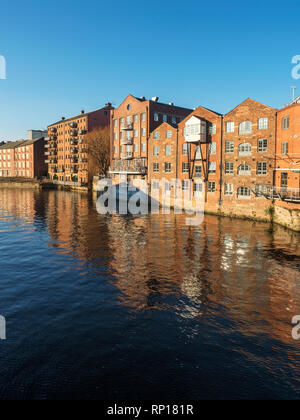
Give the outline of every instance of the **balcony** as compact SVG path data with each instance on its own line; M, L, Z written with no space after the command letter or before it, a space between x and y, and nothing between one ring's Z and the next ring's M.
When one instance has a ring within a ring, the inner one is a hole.
M50 152L45 152L45 156L50 156Z
M77 163L78 161L79 160L75 157L71 157L70 160L71 163Z
M78 168L74 168L76 167L70 169L71 174L72 173L78 173Z
M110 173L124 173L136 175L138 174L144 176L147 174L147 167L145 167L143 162L137 162L133 163L128 161L126 163L123 161L115 161L113 166L109 170Z
M71 148L70 152L73 154L77 154L78 153L78 149L74 148Z
M133 152L125 152L127 153L122 153L121 158L123 160L128 160L133 159Z
M57 164L57 159L51 159L50 162L50 164Z
M58 143L54 142L49 145L51 149L52 148L57 148L57 144Z
M78 135L78 131L76 130L72 130L71 129L70 134L72 137L76 137Z
M256 190L251 191L258 197L264 197L271 200L277 200L294 203L299 204L300 204L300 189L298 188L276 187L265 186L265 188L260 188L260 186L256 184L255 189Z
M78 126L79 125L75 122L71 122L69 125L71 128L76 129Z
M45 144L45 148L48 148L46 149L50 148L50 144Z
M87 153L87 149L83 148L79 148L79 153Z
M74 138L75 139L70 140L70 144L73 145L77 145L78 143L78 139Z
M78 142L79 144L83 144L84 143L84 139L83 138L79 138Z
M88 161L87 158L79 157L79 162L82 163L86 163Z
M57 139L57 135L54 135L50 136L50 141L56 140Z
M50 153L49 151L49 156L57 156L57 151L51 151Z
M133 131L133 123L123 123L121 126L121 130L126 131Z
M45 160L45 164L50 164L50 160Z
M85 135L87 132L88 131L84 129L80 129L78 133L80 134L78 135Z
M58 170L59 173L64 173L65 171L66 170L62 167L61 166Z
M128 138L130 137L127 138L122 140L121 141L121 145L133 145L133 137Z
M57 133L57 128L51 128L50 131L52 133Z

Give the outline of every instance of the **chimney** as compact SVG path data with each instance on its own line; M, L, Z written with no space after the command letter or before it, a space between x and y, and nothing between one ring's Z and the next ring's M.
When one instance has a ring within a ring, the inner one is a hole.
M172 102L169 103L170 106L174 106L174 103Z
M144 101L146 98L143 96L141 96L140 99Z
M85 114L85 111L83 110L81 110L81 115Z
M66 120L65 119L65 117L62 117L62 121Z
M112 105L112 103L108 102L107 104L106 102L106 107L111 107Z
M159 98L160 97L154 97L153 96L152 101L157 102L158 102Z

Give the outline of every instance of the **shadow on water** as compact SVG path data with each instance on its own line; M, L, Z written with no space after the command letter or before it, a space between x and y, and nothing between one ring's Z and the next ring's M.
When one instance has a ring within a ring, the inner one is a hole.
M0 191L1 271L1 314L7 317L7 342L0 342L0 398L17 398L154 399L283 398L299 398L300 344L291 338L291 318L300 313L299 264L299 235L276 225L271 232L268 224L206 216L201 226L186 226L185 215L99 215L92 196L59 191L40 192L13 189Z

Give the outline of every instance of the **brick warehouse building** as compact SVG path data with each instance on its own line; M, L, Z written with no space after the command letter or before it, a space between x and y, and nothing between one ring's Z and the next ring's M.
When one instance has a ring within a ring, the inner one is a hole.
M251 99L247 99L223 117L223 129L222 178L222 203L224 208L229 212L254 216L259 211L263 212L269 204L262 193L266 192L269 188L273 186L274 178L274 161L271 159L275 152L276 136L276 109L269 107Z
M299 97L286 107L278 111L277 118L277 135L275 163L276 167L275 182L275 186L278 192L283 196L291 197L293 195L300 189L300 112L300 97Z
M87 113L82 110L81 114L67 119L63 118L59 122L49 125L48 130L46 160L48 167L48 173L51 180L59 181L62 183L74 182L82 184L87 184L88 180L89 162L87 146L85 140L86 135L95 129L109 126L110 122L110 115L113 108L109 102L104 108Z
M29 130L28 133L29 140L22 140L14 142L9 142L0 147L0 177L39 178L47 175L47 166L44 161L45 145L45 138L40 136L47 133L41 131L33 130Z
M280 187L297 188L299 197L299 180L296 136L300 135L298 112L300 111L300 104L293 104L279 111L249 98L225 115L200 107L190 113L181 121L164 117L162 121L157 116L153 117L157 124L149 133L149 140L141 149L145 152L140 156L143 160L138 167L139 147L131 136L123 135L124 145L127 140L132 148L119 150L129 154L128 159L121 160L115 159L119 152L117 142L119 129L118 122L114 121L112 133L112 162L114 166L111 172L113 178L117 183L122 172L131 180L143 175L150 186L155 181L166 180L164 195L172 197L172 180L179 179L183 191L191 187L194 196L204 188L206 210L214 213L265 219L273 197L269 193L273 188L277 179ZM289 155L280 160L278 154L282 152L286 142L280 139L279 125L283 128L286 123L288 128L284 128L285 138L287 134L292 142ZM278 172L285 174L281 165L288 158L292 168L287 180L294 181L286 186L286 175L280 176L280 184L278 180ZM132 130L131 117L127 120L121 117L121 123L129 123ZM288 110L290 115L288 124L285 114ZM129 103L125 102L124 106L129 107ZM141 172L144 166L147 171Z
M110 174L115 183L119 182L120 176L125 176L127 179L147 177L149 153L149 142L150 134L159 126L163 123L167 123L175 125L184 119L191 111L190 109L178 107L171 103L165 104L158 102L158 98L153 98L147 101L145 97L137 98L129 94L121 105L112 112L111 135L111 163Z

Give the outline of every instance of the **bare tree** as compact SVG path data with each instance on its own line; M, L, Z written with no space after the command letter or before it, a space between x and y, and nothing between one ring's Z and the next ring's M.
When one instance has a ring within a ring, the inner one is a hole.
M89 159L89 180L91 180L94 175L98 175L105 176L109 168L110 164L110 130L108 126L103 128L98 128L87 134L85 139L88 151Z

